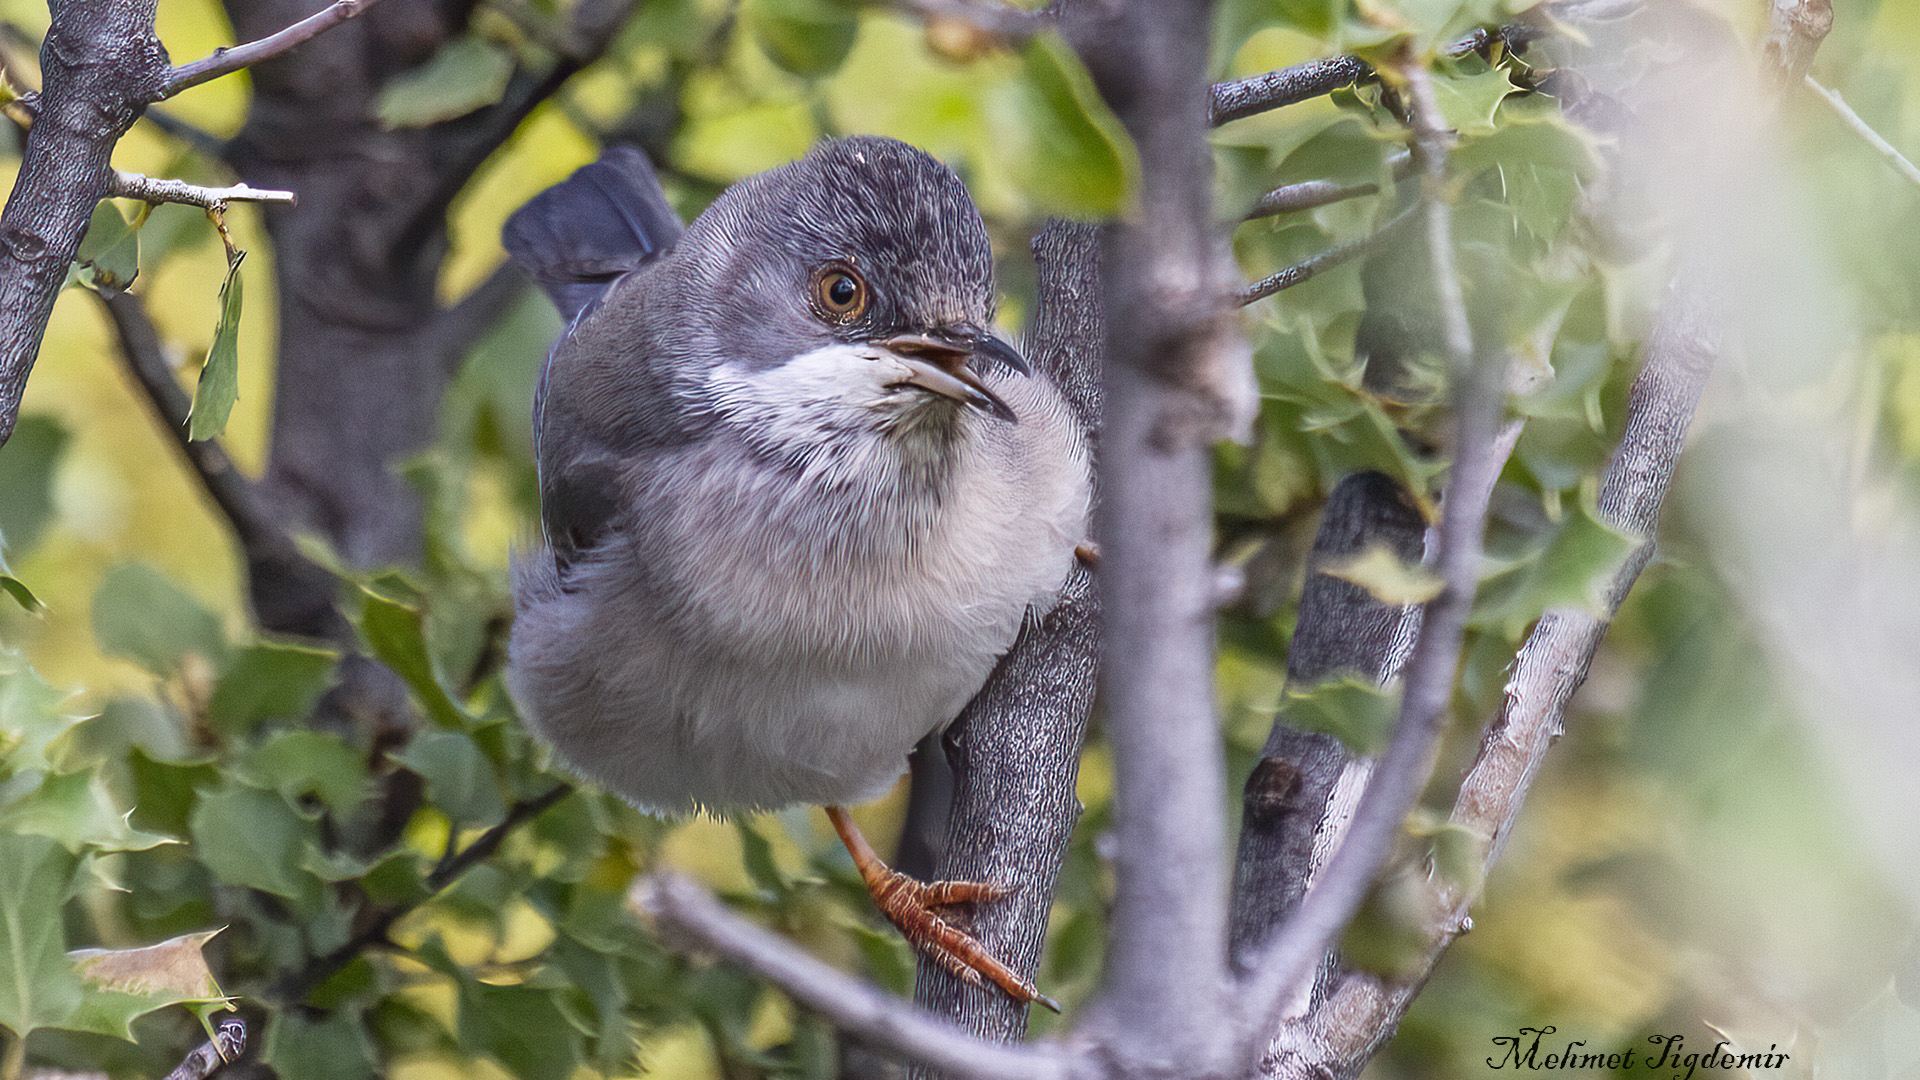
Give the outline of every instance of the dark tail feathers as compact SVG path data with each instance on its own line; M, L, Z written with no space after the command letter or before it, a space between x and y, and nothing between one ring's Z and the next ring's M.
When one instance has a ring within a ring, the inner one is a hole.
M646 154L628 145L605 149L599 160L575 171L569 178L534 197L509 218L503 230L503 241L511 257L541 286L569 321L593 306L615 280L675 245L685 227L667 200Z

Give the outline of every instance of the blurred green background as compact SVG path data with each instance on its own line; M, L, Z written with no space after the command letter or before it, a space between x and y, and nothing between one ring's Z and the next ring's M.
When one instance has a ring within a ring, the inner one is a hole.
M635 868L680 865L832 960L906 990L912 958L867 908L823 820L807 809L740 822L655 823L598 796L574 795L437 898L421 895L433 862L549 782L540 753L515 726L496 674L463 683L504 611L507 551L533 532L527 417L533 379L558 319L529 295L474 352L442 403L440 443L408 468L430 500L434 566L365 585L363 619L409 612L458 718L398 755L430 791L395 851L347 862L322 831L353 816L381 768L349 735L296 730L333 661L257 638L234 545L119 369L115 340L94 296L72 287L57 306L14 439L0 453L0 524L8 566L47 610L0 610L8 754L41 733L59 740L45 763L9 759L4 799L55 775L78 775L140 830L184 842L143 849L105 825L68 845L94 869L56 924L68 946L128 947L226 925L207 953L225 991L259 1002L280 975L347 939L359 901L417 904L395 927L396 950L364 955L255 1029L265 1059L287 1078L831 1076L841 1060L825 1027L743 976L666 956L619 909ZM1689 456L1652 565L1614 627L1463 939L1443 962L1372 1077L1483 1077L1495 1037L1546 1024L1596 1050L1644 1047L1650 1034L1791 1052L1784 1076L1920 1078L1920 878L1897 837L1920 834L1920 758L1901 728L1836 729L1826 673L1775 626L1766 561L1744 553L1723 474ZM819 137L869 131L918 143L958 168L981 204L1001 255L1006 324L1018 329L1032 308L1027 239L1045 215L1125 212L1133 152L1058 41L1005 49L952 24L831 0L647 0L611 52L538 110L458 198L442 296L458 298L499 264L499 225L525 199L585 163L645 95L671 93L680 110L662 175L689 217L731 181L798 156ZM1526 66L1467 59L1442 71L1448 117L1464 136L1461 226L1472 295L1505 297L1503 329L1540 384L1515 400L1531 422L1497 499L1488 578L1432 803L1442 808L1471 754L1521 632L1548 604L1580 604L1605 552L1568 554L1620 416L1661 264L1600 253L1573 220L1578 193L1601 180L1605 150L1513 85ZM1784 176L1848 322L1788 377L1759 377L1733 356L1696 432L1702 462L1741 457L1757 416L1804 419L1848 465L1818 493L1785 483L1746 502L1782 520L1818 511L1833 534L1817 550L1912 544L1920 462L1920 193L1807 94L1791 94L1772 124ZM1224 555L1248 568L1250 593L1223 617L1219 707L1237 787L1274 717L1305 545L1327 488L1349 469L1372 466L1425 488L1436 467L1396 433L1444 430L1431 406L1384 403L1356 388L1352 345L1369 300L1357 265L1247 310L1265 402L1253 442L1221 449L1217 481ZM1226 126L1214 135L1223 218L1278 182L1324 177L1385 184L1400 135L1374 87ZM1218 13L1216 77L1247 74L1378 41L1394 17L1432 39L1507 12L1498 4L1236 0ZM1896 145L1920 152L1920 4L1845 0L1814 71ZM141 293L189 384L214 331L225 258L198 211L165 206L142 228ZM1097 985L1108 866L1097 852L1111 786L1097 733L1082 767L1086 813L1063 882L1041 986L1074 1009ZM263 466L273 375L272 254L249 207L229 215L248 257L238 403L224 441L245 470ZM159 1076L200 1036L182 1009L135 1021L136 1043L43 1027L28 1046L37 1065ZM402 125L485 104L486 56L525 47L523 5L481 5L470 52L387 100ZM1249 280L1374 227L1391 212L1391 194L1240 226L1234 247ZM249 94L244 74L196 88L160 108L219 136L239 129ZM162 0L158 34L180 60L231 40L211 0ZM215 168L144 123L115 152L120 169L209 180ZM0 0L7 70L29 87L48 12L33 0ZM1760 4L1720 0L1702 7L1752 39L1765 20ZM898 830L899 793L859 813L878 837ZM1895 619L1882 643L1920 669L1920 640ZM1860 752L1890 767L1893 787L1858 784ZM0 133L0 181L12 184L18 138ZM0 831L46 832L17 814ZM249 684L276 700L235 703Z

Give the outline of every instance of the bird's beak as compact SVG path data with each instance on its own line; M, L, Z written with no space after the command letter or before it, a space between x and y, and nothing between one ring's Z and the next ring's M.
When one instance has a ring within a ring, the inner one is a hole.
M967 364L975 356L986 357L1006 365L1023 374L1031 374L1028 365L1011 346L990 333L983 331L963 337L938 337L926 334L899 335L880 343L905 363L911 373L901 382L956 401L1011 423L1018 423L1017 415L998 395L994 394Z

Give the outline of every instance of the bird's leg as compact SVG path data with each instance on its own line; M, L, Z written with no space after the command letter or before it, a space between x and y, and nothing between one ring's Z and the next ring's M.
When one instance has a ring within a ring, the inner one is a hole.
M988 980L1017 1001L1038 1003L1058 1013L1060 1006L988 952L978 941L937 914L937 909L963 904L995 901L1009 896L1012 890L982 882L946 881L923 883L890 868L879 857L843 807L824 807L877 906L911 943L968 984L979 985Z

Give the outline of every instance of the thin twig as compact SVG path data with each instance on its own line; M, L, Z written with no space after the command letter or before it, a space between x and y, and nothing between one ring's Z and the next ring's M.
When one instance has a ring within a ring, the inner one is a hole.
M369 948L386 943L390 929L401 918L430 901L472 867L493 854L512 831L571 794L574 788L563 781L535 798L513 803L504 818L465 848L445 853L424 881L425 894L417 900L383 910L364 929L334 951L313 959L301 970L289 973L276 988L276 997L287 1003L296 1002Z
M243 183L223 188L204 187L173 179L149 177L141 174L125 172L115 169L108 175L107 192L109 196L136 199L152 204L175 203L195 206L210 210L223 210L227 203L234 201L291 204L296 201L295 192L281 190L257 189Z
M166 76L159 95L160 99L170 98L184 90L251 66L284 53L335 26L356 17L375 5L380 0L337 0L326 8L267 37L237 46L219 48L206 58L176 67Z
M1284 290L1299 285L1325 271L1336 267L1367 251L1414 219L1414 207L1403 211L1369 235L1325 250L1241 289L1235 296L1241 306L1248 305Z
M1920 185L1920 169L1909 159L1861 118L1845 101L1839 93L1822 85L1809 74L1803 80L1805 85L1819 96L1845 124L1871 146L1905 178L1916 185Z
M212 1038L196 1047L166 1076L165 1080L206 1080L237 1060L245 1050L247 1042L247 1028L244 1020L236 1017L222 1019L217 1025Z
M1349 185L1325 180L1311 180L1283 186L1268 192L1259 198L1245 216L1245 220L1252 220L1329 205L1350 199L1376 194L1380 191L1378 184L1366 183Z
M939 1018L817 960L783 938L737 916L696 883L665 871L644 877L633 889L632 905L653 919L665 941L679 947L713 952L782 990L799 1004L820 1014L837 1028L875 1046L931 1066L958 1080L1066 1080L1069 1061L1059 1050L1037 1046L1013 1047L980 1041Z
M1444 201L1445 156L1451 140L1438 107L1429 73L1419 61L1403 56L1398 72L1405 84L1412 116L1413 152L1421 167L1432 270L1445 330L1444 341L1454 380L1455 456L1439 527L1437 568L1445 588L1425 609L1420 636L1405 672L1402 704L1395 733L1356 809L1345 840L1292 919L1257 955L1243 984L1241 1020L1248 1035L1262 1046L1277 1027L1283 1003L1307 980L1359 906L1377 870L1388 857L1425 780L1445 718L1476 583L1484 523L1498 461L1498 420L1503 401L1495 365L1476 353L1454 255L1450 209Z

